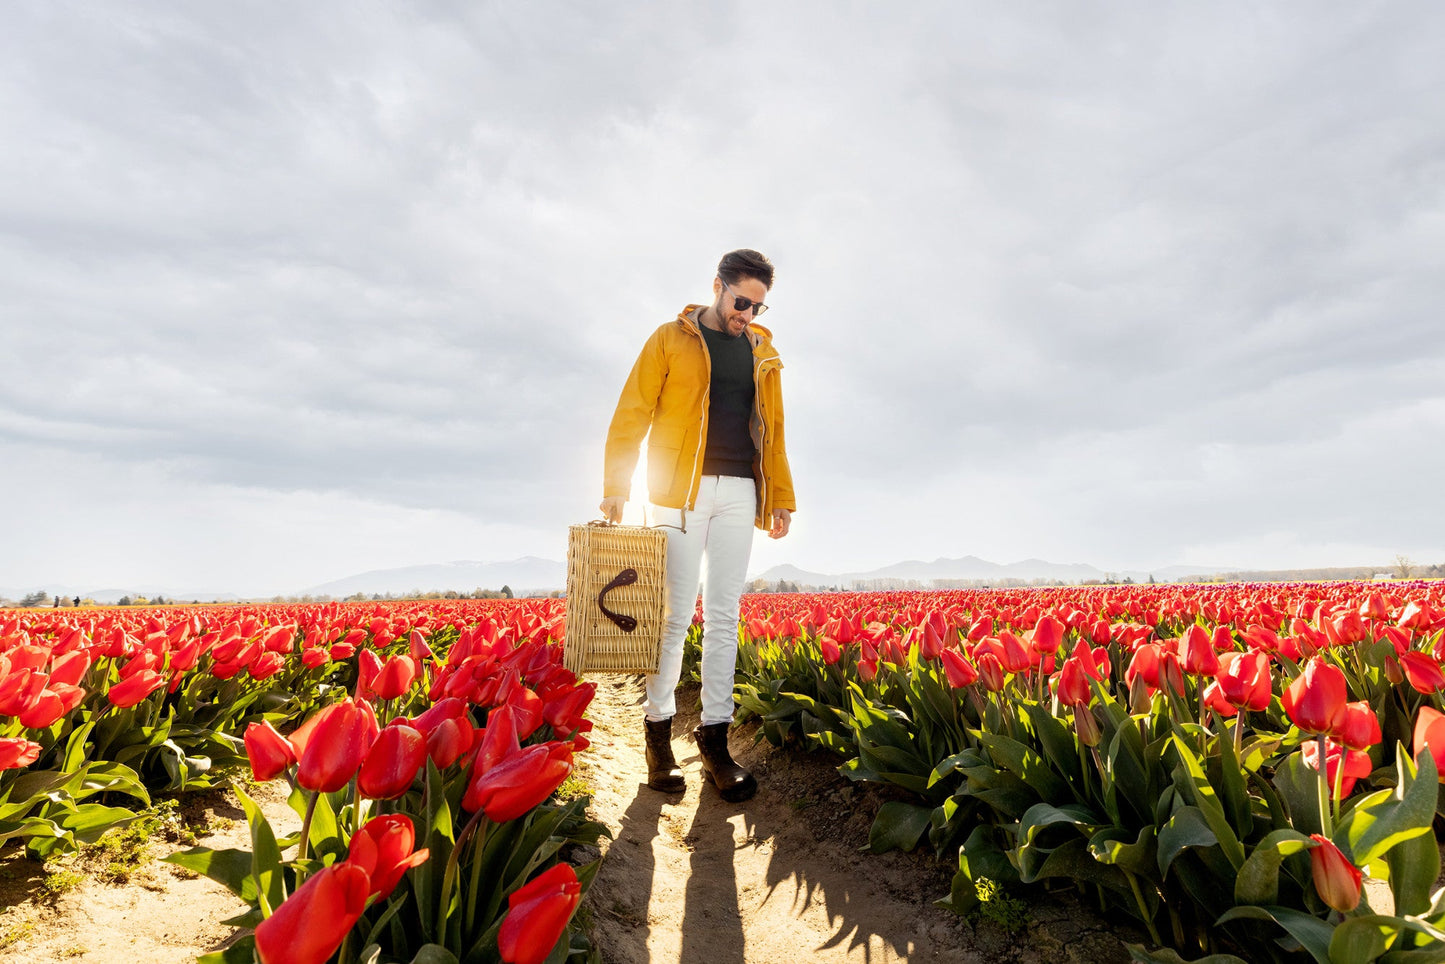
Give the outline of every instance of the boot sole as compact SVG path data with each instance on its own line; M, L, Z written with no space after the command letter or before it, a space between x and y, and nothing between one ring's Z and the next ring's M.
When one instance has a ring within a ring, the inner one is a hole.
M755 779L748 779L742 783L733 785L725 789L719 786L716 777L709 771L703 770L704 774L718 791L723 800L734 803L746 801L756 795L758 787Z

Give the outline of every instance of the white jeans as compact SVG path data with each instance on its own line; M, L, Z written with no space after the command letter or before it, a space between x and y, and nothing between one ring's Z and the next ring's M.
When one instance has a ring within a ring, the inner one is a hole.
M730 722L733 717L733 693L738 640L739 605L751 549L756 508L756 486L751 478L724 476L703 476L694 509L686 511L686 532L666 527L668 599L659 673L646 677L646 716L652 720L670 719L676 712L674 692L680 678L685 638L694 615L704 554L707 560L703 597L704 627L702 665L702 724ZM652 524L679 525L682 510L651 505Z

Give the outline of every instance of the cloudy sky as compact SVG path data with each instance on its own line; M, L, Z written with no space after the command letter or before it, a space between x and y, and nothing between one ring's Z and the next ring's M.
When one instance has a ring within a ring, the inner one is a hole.
M1080 562L1118 569L1185 564L1272 567L1444 561L1445 305L1445 7L1434 3L774 3L348 2L293 4L60 3L30 0L0 10L0 587L127 586L251 593L293 591L362 570L464 559L563 558L566 525L596 517L605 428L641 341L687 302L707 299L717 257L736 246L763 249L779 267L767 320L780 350L799 511L788 539L755 543L754 572L781 561L832 573L939 555Z

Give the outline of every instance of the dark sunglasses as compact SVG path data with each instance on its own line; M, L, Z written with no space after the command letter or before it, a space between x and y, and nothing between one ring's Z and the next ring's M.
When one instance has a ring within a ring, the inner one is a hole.
M768 310L768 306L760 302L755 302L745 297L739 296L728 286L726 282L722 282L723 288L733 295L734 299L733 307L735 311L746 311L751 309L754 317L760 316L763 313Z

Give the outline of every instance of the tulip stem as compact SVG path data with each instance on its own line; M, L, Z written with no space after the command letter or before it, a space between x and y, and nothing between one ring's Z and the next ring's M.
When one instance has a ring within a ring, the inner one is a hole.
M1337 766L1331 798L1333 817L1338 818L1342 800L1342 789L1349 749L1342 745L1340 749L1340 758Z
M313 791L309 799L301 830L297 860L304 861L307 855L309 840L309 832L320 791ZM298 887L304 877L304 872L298 868Z
M437 934L437 943L445 943L446 929L446 922L449 915L452 888L456 881L459 857L464 847L485 812L479 807L458 836L449 856L444 871L443 881L438 903Z
M477 899L484 860L484 854L490 821L488 821L481 830L475 850L475 856L472 867L471 884L467 892L468 899L463 900L465 909L464 920L464 933L469 934L473 932L474 919L477 909Z
M1162 946L1163 942L1139 887L1136 875L1125 869L1125 875L1128 881L1141 917L1146 925L1152 940L1156 946Z
M1242 758L1242 748L1245 723L1246 710L1241 707L1237 713L1234 727L1233 738L1235 755L1237 764L1243 767Z
M1322 834L1328 838L1332 838L1332 824L1327 773L1327 735L1322 733L1317 735L1317 787L1319 799L1319 809Z
M352 802L352 833L353 837L359 830L362 822L361 817L361 800L359 786L359 774L352 778L350 786Z

